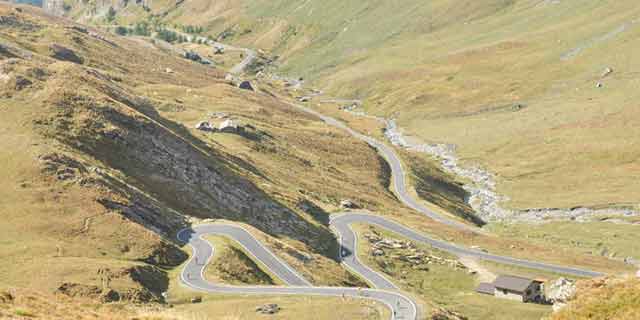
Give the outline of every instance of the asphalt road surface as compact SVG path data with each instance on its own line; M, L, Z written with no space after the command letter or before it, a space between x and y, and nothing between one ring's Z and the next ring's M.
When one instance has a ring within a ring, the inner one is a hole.
M310 108L296 104L292 104L292 106L314 115L329 125L342 129L358 139L365 141L379 152L388 163L392 172L392 180L394 192L400 201L407 206L436 221L454 228L464 230L476 232L480 231L480 229L470 225L460 222L454 218L435 213L419 203L410 196L406 188L405 173L400 159L393 149L371 137L362 134L352 129L342 122L318 112Z
M383 275L373 270L361 262L357 256L357 237L349 225L356 223L361 223L374 225L398 234L414 241L426 244L458 256L469 256L485 260L521 267L582 277L591 277L603 275L601 273L565 266L559 266L496 255L428 237L398 223L379 216L362 213L349 212L331 216L330 225L340 241L339 256L343 265L369 282L374 289L343 287L314 287L289 265L280 259L242 227L229 224L208 224L182 230L177 236L179 240L190 245L193 249L193 255L184 267L180 276L183 283L194 290L222 294L247 294L268 295L273 294L330 296L372 299L388 305L392 312L391 319L417 319L419 311L415 301L400 292L397 286ZM214 249L209 242L202 239L203 235L219 235L228 237L236 241L256 260L260 262L274 275L284 282L287 286L234 286L211 283L204 278L204 269L214 255ZM405 173L399 158L392 148L370 137L357 132L338 120L301 105L292 105L316 116L329 125L342 129L373 146L388 162L392 171L394 192L402 203L436 221L457 229L478 232L479 229L461 222L451 217L435 213L419 203L410 196L406 189ZM242 62L232 68L229 73L240 73L257 57L253 50L232 47L217 43L229 50L242 50L247 54Z
M490 254L482 251L467 248L426 236L398 223L382 217L364 213L347 212L331 216L330 225L339 240L339 256L343 265L366 280L374 289L343 287L314 287L288 264L280 259L243 228L236 225L218 223L201 225L182 230L177 236L179 240L190 245L193 249L192 257L182 270L181 281L192 289L211 293L234 294L292 294L362 298L375 300L384 303L392 310L392 319L416 319L418 314L416 303L409 297L399 292L399 288L383 275L373 270L360 261L357 256L357 236L351 228L353 223L371 224L403 236L413 241L423 243L458 256L469 256L485 260L522 267L583 277L600 276L600 273L569 267L553 265ZM231 286L212 283L204 278L204 269L214 255L214 249L208 241L201 239L206 235L216 235L228 237L239 243L252 258L262 263L270 272L284 282L288 286Z
M212 293L227 294L242 294L269 295L273 294L296 295L308 295L359 298L375 300L384 304L392 311L391 319L417 319L418 310L414 301L400 292L388 290L346 287L313 287L289 265L278 258L247 231L238 226L226 224L208 224L182 230L177 236L179 240L189 244L193 249L193 255L184 267L180 276L183 283L194 290ZM231 286L212 283L206 280L204 276L204 269L214 255L214 249L209 242L202 239L203 235L219 235L228 237L236 241L255 259L259 261L273 274L280 278L288 286ZM366 278L373 283L379 280ZM360 263L355 259L354 266ZM392 283L392 289L396 289Z

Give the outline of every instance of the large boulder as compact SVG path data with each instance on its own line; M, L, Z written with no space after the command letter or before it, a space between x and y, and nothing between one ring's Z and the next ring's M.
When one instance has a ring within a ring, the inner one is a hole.
M201 62L202 61L202 57L197 53L193 51L188 51L184 53L184 57L187 59L197 62Z
M340 208L343 209L357 209L361 207L353 201L349 199L345 199L340 202Z
M214 131L215 128L208 122L206 121L201 121L196 124L195 128L202 131L208 131L206 132L213 131Z
M238 123L232 120L232 119L228 119L224 121L219 125L219 131L222 132L231 133L235 133L240 132L241 128Z
M574 281L561 277L548 285L545 295L547 301L553 304L553 310L556 311L562 308L575 296L576 292L576 286Z
M76 54L73 50L57 44L53 44L49 46L50 56L58 60L66 61L74 63L81 64L84 62L84 59Z
M272 304L266 304L257 308L256 307L256 312L258 312L264 314L274 314L281 310L281 308L276 304Z

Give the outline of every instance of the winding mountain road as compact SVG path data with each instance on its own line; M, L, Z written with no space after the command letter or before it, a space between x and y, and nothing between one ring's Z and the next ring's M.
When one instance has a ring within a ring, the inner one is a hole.
M336 234L340 242L339 256L343 265L370 283L375 289L369 289L346 287L314 287L289 265L280 259L246 230L236 225L219 223L199 225L180 231L177 236L179 241L189 244L193 250L192 256L183 269L180 276L181 282L194 290L212 293L269 295L273 294L330 296L372 299L383 303L391 309L392 313L391 319L417 319L419 312L417 305L412 299L400 292L397 286L383 275L366 266L357 257L357 236L351 228L351 224L358 223L374 225L398 234L413 241L423 243L458 256L468 256L490 261L521 267L582 277L596 277L602 273L565 266L560 266L496 255L431 238L401 224L383 217L360 212L346 212L331 215L330 227ZM212 258L215 250L209 242L201 238L207 235L217 235L229 237L240 244L248 254L265 266L271 273L283 281L287 286L234 286L211 283L204 278L204 269ZM478 228L463 223L451 217L438 214L423 206L410 196L406 189L405 174L399 157L390 147L370 137L357 132L338 120L301 105L290 104L295 107L314 115L329 125L342 129L377 149L389 164L392 171L394 193L402 203L438 222L460 230L478 232ZM245 59L229 71L235 74L242 72L255 58L255 52L249 49L232 48L247 52Z
M397 289L392 283L370 269L370 272L378 277L365 278L377 287L381 283L381 289L369 289L349 287L316 287L312 286L290 266L278 258L247 231L239 226L227 224L208 224L185 229L178 233L178 240L189 244L193 250L192 256L183 269L180 276L182 283L195 290L212 293L231 294L245 294L268 295L274 294L285 295L309 295L360 298L375 300L384 304L393 311L391 319L418 319L418 308L412 299L401 293L393 290ZM204 278L204 269L214 255L214 249L208 241L201 239L206 235L218 235L228 237L236 241L255 259L261 263L273 274L282 280L288 286L234 286L211 283ZM351 260L345 260L347 267L358 270L364 266L356 258ZM378 281L384 278L384 284ZM348 254L355 257L353 253Z
M255 60L257 56L256 52L250 49L244 48L240 48L217 42L210 43L214 46L221 47L226 51L240 51L244 52L244 57L242 61L234 66L229 70L229 73L234 74L238 74L242 72Z

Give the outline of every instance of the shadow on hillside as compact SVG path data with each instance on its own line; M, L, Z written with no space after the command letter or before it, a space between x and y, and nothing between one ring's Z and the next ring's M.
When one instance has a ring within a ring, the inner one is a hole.
M180 213L200 218L221 218L250 224L265 233L278 238L287 237L301 241L317 253L330 257L336 255L331 250L338 243L334 235L326 228L311 224L261 190L252 182L239 174L237 170L245 170L264 178L257 168L235 157L214 150L194 136L183 126L161 117L150 104L142 99L133 98L129 95L116 95L115 91L107 94L129 108L116 105L91 105L92 118L90 123L84 123L82 128L69 128L78 135L61 133L58 138L66 144L95 158L108 167L121 171L127 185L117 182L117 189L130 200L127 204L104 201L103 205L123 211L126 217L155 231L174 231L190 225Z
M297 203L297 207L303 211L307 213L315 220L323 225L328 226L330 221L330 213L326 212L325 210L318 206L314 203L306 199L302 199Z
M252 173L257 176L268 181L270 180L254 166L240 158L226 153L221 153L212 149L203 141L192 135L188 128L183 125L162 117L157 110L149 100L130 95L122 90L106 91L108 96L117 101L133 108L137 111L143 114L176 135L176 136L185 140L185 142L192 144L194 147L211 156L227 158L227 162L233 166L237 166Z

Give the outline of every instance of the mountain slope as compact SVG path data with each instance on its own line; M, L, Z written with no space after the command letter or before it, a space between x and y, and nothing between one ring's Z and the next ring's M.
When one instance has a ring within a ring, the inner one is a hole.
M348 285L362 284L335 262L336 241L328 227L328 212L338 209L341 199L349 198L371 210L396 202L387 188L389 170L373 149L336 129L327 128L322 122L262 92L239 90L222 79L222 71L184 59L169 45L143 38L121 38L50 16L32 8L1 5L0 12L0 102L2 141L3 196L0 207L4 219L0 249L8 263L0 265L0 281L8 285L96 297L114 290L120 300L162 301L161 293L170 286L167 271L183 262L187 256L174 242L176 231L202 220L222 218L252 226L276 252L316 283ZM201 132L193 127L203 119L215 123L222 112L245 128L241 134Z
M637 319L640 315L640 310L637 303L640 302L640 280L627 275L627 277L609 278L603 278L591 280L585 280L577 282L577 291L574 297L569 301L568 305L552 315L549 319L554 320L561 320L570 319L574 320L591 319L620 319L618 320Z
M451 0L394 2L320 1L281 1L221 1L213 5L199 1L153 4L150 12L169 25L200 25L211 36L251 47L263 48L277 59L278 71L302 76L335 96L364 99L365 110L373 114L396 118L406 133L424 141L455 144L464 163L480 165L496 175L498 192L511 198L506 207L521 209L537 208L606 207L635 206L639 197L637 185L632 177L637 173L637 148L632 147L637 135L633 113L636 81L634 59L640 14L634 1L601 2L593 0L569 1L510 0L456 1ZM147 14L126 15L133 7L123 9L122 22L148 19ZM74 6L75 10L85 11L84 6ZM101 16L94 16L94 22L99 23Z

